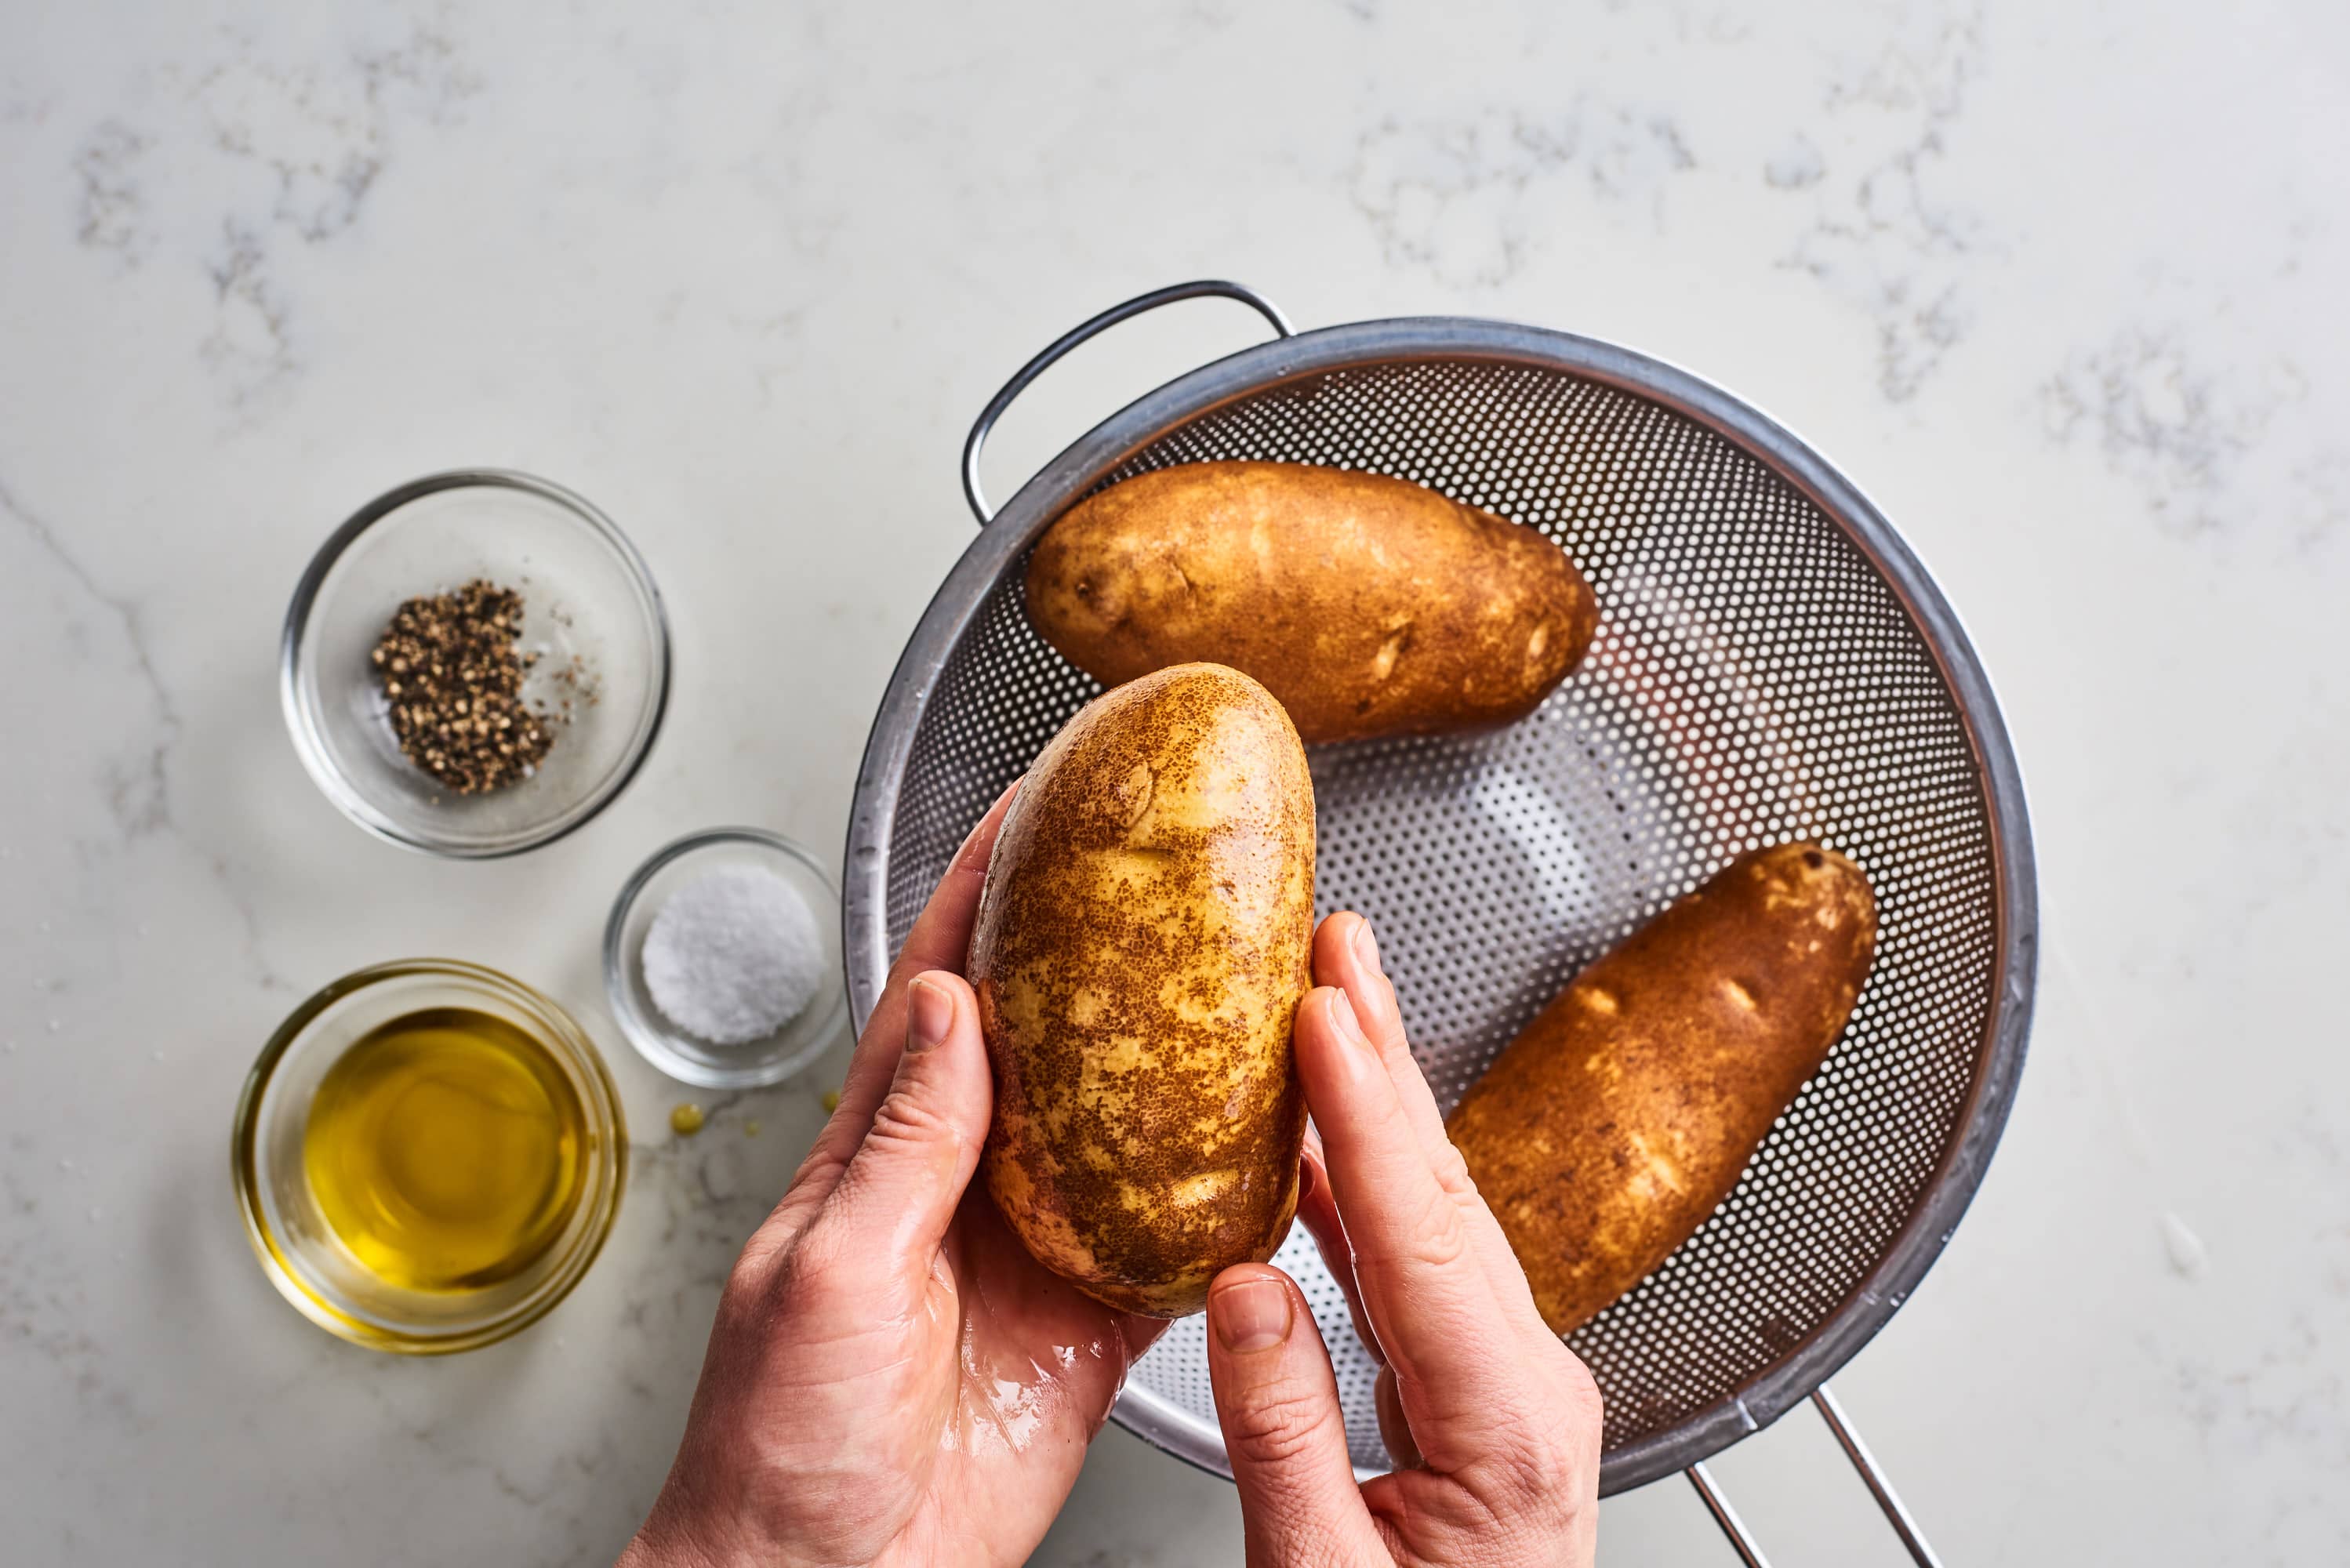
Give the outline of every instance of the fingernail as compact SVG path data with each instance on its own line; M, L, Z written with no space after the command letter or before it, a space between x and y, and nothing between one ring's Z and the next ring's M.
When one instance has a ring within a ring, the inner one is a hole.
M1367 971L1362 996L1348 992L1350 1003L1357 1011L1358 1023L1366 1029L1376 1026L1385 1032L1393 1029L1395 1020L1388 1018L1389 1002L1376 937L1367 918L1360 920L1349 945L1357 963Z
M944 1039L952 1026L955 1011L954 1000L944 988L918 976L909 986L909 1030L905 1051L915 1054L931 1049Z
M1336 992L1328 1007L1334 1023L1349 1043L1363 1049L1368 1049L1370 1044L1361 1026L1353 999L1343 988L1334 988Z
M1220 1340L1228 1351L1243 1353L1265 1350L1284 1343L1290 1332L1293 1310L1289 1292L1277 1281L1259 1276L1214 1291L1209 1302L1210 1317Z

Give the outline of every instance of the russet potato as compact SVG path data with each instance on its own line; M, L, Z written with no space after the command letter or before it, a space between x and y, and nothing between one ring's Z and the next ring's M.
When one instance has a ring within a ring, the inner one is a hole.
M1310 984L1315 831L1312 785L1298 736L1283 709L1259 683L1228 668L1197 662L1158 670L1112 690L1079 711L1037 757L1005 817L988 867L968 959L997 1092L982 1170L1004 1220L1040 1262L1105 1303L1170 1318L1201 1309L1212 1277L1228 1264L1269 1258L1294 1218L1305 1107L1291 1061L1292 1018Z
M1728 1197L1754 1150L1841 1035L1874 957L1877 914L1867 878L1851 860L1814 845L1791 844L1746 854L1586 969L1503 1051L1448 1118L1448 1131L1513 1247L1547 1323L1563 1334L1598 1313L1659 1266Z
M1399 479L1315 465L1217 461L1142 473L1080 502L1054 524L1033 552L1024 579L1028 614L1042 635L1072 663L1109 686L1185 660L1210 659L1243 670L1274 692L1308 742L1498 726L1527 715L1582 660L1597 624L1594 594L1564 553L1538 532Z

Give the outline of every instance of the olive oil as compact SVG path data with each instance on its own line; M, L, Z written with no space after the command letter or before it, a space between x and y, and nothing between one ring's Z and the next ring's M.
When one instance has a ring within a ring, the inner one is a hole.
M361 1263L389 1283L418 1291L448 1292L479 1289L513 1277L539 1259L560 1236L580 1200L588 1131L585 1109L563 1068L542 1042L503 1018L468 1008L437 1008L399 1016L359 1039L328 1071L315 1095L304 1132L304 1161L308 1185L329 1226Z

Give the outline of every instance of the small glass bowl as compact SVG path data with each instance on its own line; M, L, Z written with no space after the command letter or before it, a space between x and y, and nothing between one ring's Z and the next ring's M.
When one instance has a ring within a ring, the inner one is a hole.
M334 532L306 569L287 612L281 647L281 695L288 728L306 768L329 799L359 826L407 847L459 858L507 856L547 843L582 826L618 795L641 765L660 727L670 682L670 635L660 598L643 559L609 520L581 497L543 480L500 470L463 470L420 478L372 501ZM523 693L536 706L570 709L547 754L531 776L505 788L466 796L446 789L400 753L369 656L398 607L411 597L451 590L477 576L516 590L525 602L524 651L539 653Z
M610 1232L625 1180L628 1144L623 1108L594 1044L561 1008L525 985L490 970L454 960L410 960L369 967L336 981L296 1007L269 1041L244 1085L233 1130L233 1169L246 1231L265 1272L281 1294L317 1324L359 1345L398 1354L435 1355L473 1349L510 1336L552 1310L583 1276ZM519 1274L475 1291L427 1292L393 1285L364 1266L337 1235L310 1191L302 1144L313 1097L328 1070L363 1035L397 1017L435 1007L467 1007L504 1019L545 1044L570 1080L588 1118L579 1200L565 1231L538 1260Z
M735 1089L774 1085L801 1069L831 1044L847 1018L847 1002L839 928L840 894L827 870L807 850L777 835L753 828L727 827L690 834L658 851L623 885L606 926L603 967L608 1002L624 1035L647 1061L672 1078L701 1087ZM640 957L644 938L667 897L703 872L725 865L754 866L783 877L809 903L823 943L825 971L817 991L802 1012L768 1036L734 1045L713 1044L673 1025L656 1006L645 981Z

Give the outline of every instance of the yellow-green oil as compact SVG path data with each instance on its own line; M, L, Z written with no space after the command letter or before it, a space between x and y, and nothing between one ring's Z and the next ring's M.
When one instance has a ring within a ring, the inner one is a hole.
M536 1262L563 1232L580 1199L588 1128L585 1110L568 1077L545 1044L504 1019L468 1008L438 1008L412 1012L382 1024L355 1043L324 1075L304 1129L304 1163L308 1184L328 1224L365 1267L392 1285L429 1292L469 1291L510 1279Z

